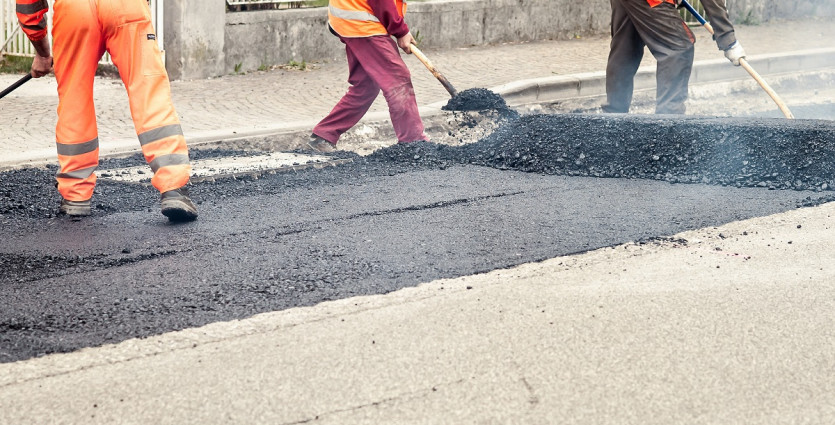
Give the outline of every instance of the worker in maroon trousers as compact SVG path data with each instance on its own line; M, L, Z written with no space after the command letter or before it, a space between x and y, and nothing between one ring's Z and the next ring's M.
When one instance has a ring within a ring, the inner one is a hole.
M351 85L348 91L327 116L315 126L309 143L312 148L325 152L334 150L341 135L358 123L368 110L381 90L388 104L391 121L399 143L429 140L420 117L409 70L397 50L398 46L405 52L410 54L414 39L404 20L406 5L404 0L331 0L329 6L329 28L345 45L349 70L348 81Z

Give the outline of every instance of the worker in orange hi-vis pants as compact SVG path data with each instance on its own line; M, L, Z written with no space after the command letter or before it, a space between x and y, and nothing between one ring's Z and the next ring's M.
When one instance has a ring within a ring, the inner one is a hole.
M32 77L40 77L49 73L53 66L58 86L59 101L56 134L60 171L57 175L58 189L63 198L59 212L72 216L91 215L91 200L96 180L95 170L99 160L99 144L93 96L93 85L98 63L105 51L109 52L127 89L132 116L143 153L154 173L151 184L161 192L162 213L172 221L189 221L197 218L197 211L184 186L188 183L191 170L186 142L171 99L170 86L150 19L150 10L146 0L54 0L53 33L54 64L50 52L44 15L48 10L47 0L16 0L16 10L22 28L32 42L37 53L32 66Z

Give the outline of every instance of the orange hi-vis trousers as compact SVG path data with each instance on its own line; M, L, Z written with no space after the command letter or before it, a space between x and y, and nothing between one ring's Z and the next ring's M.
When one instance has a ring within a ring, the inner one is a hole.
M91 199L96 181L95 171L99 158L99 145L93 94L94 79L98 64L105 51L109 52L127 90L131 113L144 156L154 173L152 184L161 192L177 189L187 184L191 171L187 147L177 115L171 100L170 85L151 22L150 10L146 0L55 0L53 22L53 47L54 71L58 85L59 102L56 135L60 171L56 177L59 191L65 200L78 201Z

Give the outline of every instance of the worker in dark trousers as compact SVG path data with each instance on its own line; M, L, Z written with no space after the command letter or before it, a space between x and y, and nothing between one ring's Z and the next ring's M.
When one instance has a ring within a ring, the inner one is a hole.
M645 45L657 61L657 75L656 114L684 114L688 91L688 85L694 58L695 36L678 13L676 0L610 0L612 9L612 22L611 27L612 39L606 74L607 103L603 107L603 112L618 113L628 113L632 99L635 75L640 65ZM736 38L723 0L702 0L701 3L715 31L715 39L719 48L733 64L739 66L739 60L745 57L745 52Z

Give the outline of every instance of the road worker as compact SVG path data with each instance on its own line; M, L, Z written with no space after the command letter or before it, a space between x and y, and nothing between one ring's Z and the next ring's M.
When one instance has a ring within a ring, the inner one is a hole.
M388 104L391 120L399 143L405 143L428 140L419 113L409 70L398 53L397 46L409 55L414 39L404 19L406 8L406 0L330 0L328 13L330 31L345 44L349 71L348 81L351 86L348 91L327 116L315 126L309 143L312 148L324 152L333 151L341 135L354 126L366 113L381 90Z
M634 77L639 67L646 46L657 61L657 73L656 114L684 114L688 91L688 85L694 58L695 37L676 9L678 0L610 0L612 9L611 46L606 73L607 102L603 107L604 112L627 113L632 100ZM715 30L715 40L719 48L733 64L739 66L739 60L745 57L745 52L737 40L723 0L700 0Z
M172 221L189 221L197 218L197 210L184 187L189 181L191 168L186 144L176 112L171 101L169 82L150 17L150 10L146 0L54 0L53 37L54 64L48 39L45 15L48 10L47 0L16 0L16 11L21 27L33 44L36 52L31 71L33 77L42 77L54 69L58 87L59 102L56 132L57 148L60 170L56 177L62 200L59 211L70 216L86 216L91 214L91 201L96 181L95 171L99 157L99 145L93 97L93 85L98 63L105 51L109 52L127 90L131 113L144 156L154 173L151 183L161 192L161 212Z

